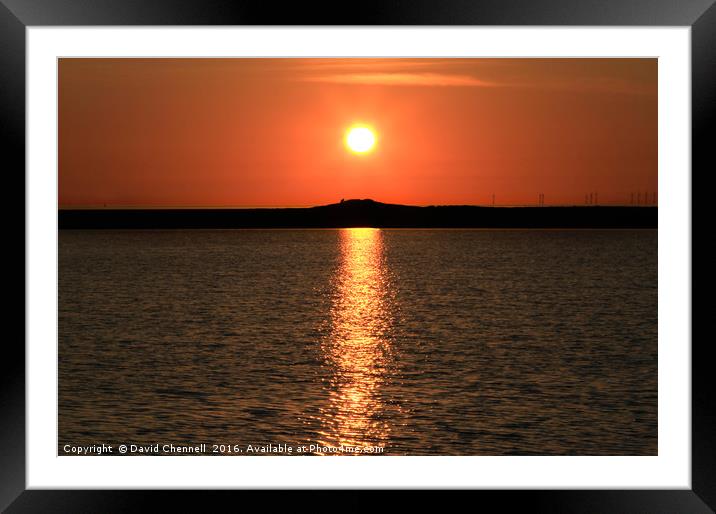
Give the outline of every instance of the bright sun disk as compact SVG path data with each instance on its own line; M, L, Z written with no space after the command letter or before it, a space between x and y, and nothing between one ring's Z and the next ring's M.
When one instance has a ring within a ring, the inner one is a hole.
M357 126L349 129L346 134L345 143L350 150L356 153L365 153L371 151L375 145L376 139L374 132L369 128L361 126Z

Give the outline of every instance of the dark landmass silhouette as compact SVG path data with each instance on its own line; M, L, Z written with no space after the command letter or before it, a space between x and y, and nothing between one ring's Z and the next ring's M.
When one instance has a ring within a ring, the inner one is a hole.
M459 205L421 207L381 203L373 200L347 200L336 204L306 208L190 209L60 209L58 215L59 229L132 229L207 228L221 229L230 228L334 228L357 227L395 228L657 228L657 206L566 206L512 207L465 206Z

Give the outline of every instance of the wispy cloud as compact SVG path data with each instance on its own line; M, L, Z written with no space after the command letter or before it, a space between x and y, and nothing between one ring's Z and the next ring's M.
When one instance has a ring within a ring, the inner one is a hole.
M319 75L304 77L305 81L341 84L362 85L407 86L448 86L471 87L491 87L496 85L495 83L478 79L468 75L440 73L375 72L376 73L346 73Z
M350 85L387 86L429 86L514 89L518 90L569 91L577 93L599 93L629 95L656 95L656 81L652 78L655 72L640 62L632 60L546 59L452 59L356 58L342 59L324 58L318 59L281 59L279 70L290 69L289 80L308 82Z

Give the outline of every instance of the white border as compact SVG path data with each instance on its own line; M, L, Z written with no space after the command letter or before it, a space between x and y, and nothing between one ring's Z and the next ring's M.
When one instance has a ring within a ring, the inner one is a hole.
M594 488L690 488L690 140L690 29L686 27L656 28L465 28L305 28L224 27L220 28L60 28L32 27L27 29L27 283L27 488L105 488L359 487ZM57 382L57 276L56 255L57 171L56 61L59 56L197 56L357 56L550 57L659 57L659 70L659 453L659 457L271 457L123 457L56 457Z

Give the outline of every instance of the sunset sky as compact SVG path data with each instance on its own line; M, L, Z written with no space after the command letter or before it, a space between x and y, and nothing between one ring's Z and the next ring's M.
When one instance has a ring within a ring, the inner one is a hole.
M371 198L383 202L419 205L440 204L490 204L494 192L497 204L534 204L543 192L546 204L585 204L585 193L598 192L600 203L629 203L631 193L657 192L657 59L395 59L60 59L59 67L59 206L84 206L304 206L334 203L343 198ZM377 141L372 150L360 155L348 150L344 140L347 129L357 124L371 128Z

